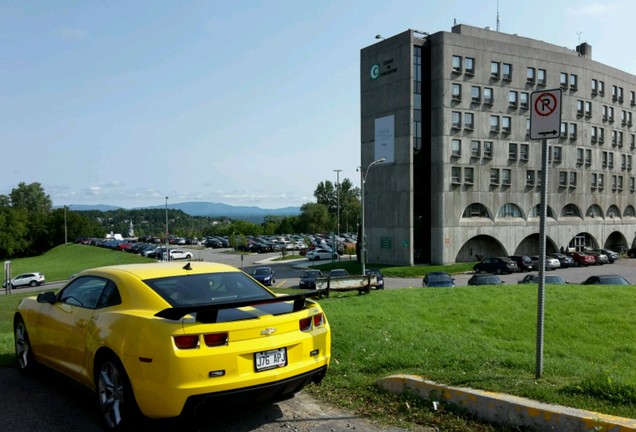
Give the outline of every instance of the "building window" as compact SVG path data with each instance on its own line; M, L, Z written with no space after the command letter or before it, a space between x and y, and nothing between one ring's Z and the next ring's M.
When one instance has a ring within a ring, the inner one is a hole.
M535 75L535 68L531 67L528 67L527 70L527 82L530 83L535 83L536 78Z
M612 130L612 136L611 140L612 142L612 146L616 146L617 144L617 132L618 131Z
M630 150L635 150L636 148L636 135L634 134L630 134Z
M472 140L471 143L471 157L476 158L480 158L481 156L481 142L478 140Z
M537 83L540 85L546 85L547 82L546 71L545 69L538 69L537 78Z
M598 138L598 130L596 126L593 126L591 129L591 136L590 134L591 142L593 143L597 142Z
M623 154L621 156L621 169L624 170L626 169L627 165L627 155Z
M530 119L528 118L526 118L526 135L529 136L530 136Z
M619 148L622 148L623 146L623 137L624 135L622 131L618 131L617 143Z
M511 169L502 169L502 184L505 185L511 185Z
M459 139L452 139L451 142L451 155L454 157L460 157L461 155L461 140Z
M610 169L614 167L614 154L613 152L609 152L608 157L608 166Z
M627 165L626 169L629 171L633 170L632 169L632 155L627 155Z
M570 89L575 90L577 89L578 85L578 76L575 74L570 74L570 79L569 83L570 85Z
M472 101L477 103L481 102L481 87L477 86L472 86L471 91L471 97Z
M491 105L494 103L493 89L488 87L484 87L483 92L484 103Z
M461 167L452 167L451 170L451 183L454 184L460 184L461 182Z
M580 148L577 148L576 151L576 160L577 164L582 165L583 165L584 161L584 149Z
M567 178L568 172L566 171L560 171L559 174L559 186L562 187L566 187L567 185Z
M591 178L591 186L592 188L596 188L598 184L597 175L596 173L592 173Z
M598 174L598 182L597 187L602 190L603 189L604 189L605 182L604 181L604 174Z
M636 178L634 177L630 177L630 192L635 192L636 190ZM628 215L632 217L635 215L633 214ZM626 215L627 217L627 214Z
M474 59L475 58L467 57L466 56L464 64L465 68L465 73L472 75L474 75L475 70Z
M461 73L462 69L462 58L461 56L453 55L452 58L452 68L453 72Z
M604 96L605 90L605 85L604 81L600 81L599 79L598 84L598 93L600 96Z
M560 86L563 88L567 88L568 84L568 74L563 72L561 72L560 75Z
M503 64L503 79L508 81L512 80L512 64L504 63Z
M585 152L585 164L586 166L590 166L592 163L592 153L591 149L586 149Z
M455 129L460 129L461 127L461 113L456 111L453 111L452 114L452 128Z
M452 83L452 87L451 91L452 99L457 101L461 100L461 84L456 83Z
M491 77L494 78L499 78L500 76L500 63L495 61L491 61Z
M636 91L630 91L630 104L631 106L635 106L636 104Z
M529 106L529 93L525 92L521 92L520 95L520 107L523 108L527 109Z
M625 110L621 110L621 123L623 126L627 125L627 112Z
M516 161L518 158L518 147L517 143L509 143L509 160L511 160Z
M472 113L464 113L464 128L472 130L474 127L474 114Z
M585 104L585 113L584 113L586 118L591 118L592 116L592 104L590 101L586 101Z
M529 159L529 145L527 144L520 144L520 150L519 154L521 162L522 161L528 161Z
M632 113L633 112L629 111L627 113L627 126L631 127L633 123L632 122Z
M474 182L474 168L470 167L466 167L465 169L464 167L464 183L467 184L471 184L471 186Z
M591 91L592 95L594 95L598 94L598 80L596 79L592 79Z
M535 184L535 171L533 170L527 170L526 175L526 186L534 186Z
M575 123L570 123L569 126L569 138L572 139L576 139L577 137L577 124Z
M565 122L561 122L560 129L560 138L564 139L567 138L567 123Z
M518 95L517 91L511 91L513 90L509 91L509 98L508 96L509 101L509 105L510 107L514 107L516 108L518 104Z
M604 139L605 135L604 130L606 130L602 127L599 127L598 130L598 142L602 144L603 142L604 144Z
M490 128L491 132L498 132L500 127L499 124L499 116L495 115L491 115L490 118Z
M624 98L624 91L623 87L619 87L618 90L618 100L621 104L623 102Z
M462 217L466 218L477 217L488 217L488 213L486 209L483 205L476 203L469 205L464 212L462 216Z
M584 112L584 101L582 100L577 100L576 104L577 112L577 116L583 116Z
M494 168L490 170L490 181L491 185L497 185L500 183L499 176L499 169L494 169Z
M608 107L608 119L610 123L613 123L615 119L614 114L614 107L610 107L612 106Z
M502 125L502 131L505 133L511 133L511 117L507 116L503 116L502 118L502 122L501 127Z
M483 144L483 154L485 158L492 158L493 156L493 142L491 141L484 141Z
M577 173L573 171L569 172L569 186L572 187L576 187L577 185Z
M602 154L602 167L605 168L608 166L608 153L607 151L603 151Z
M554 146L553 149L554 163L558 163L557 164L562 162L562 147L560 146Z

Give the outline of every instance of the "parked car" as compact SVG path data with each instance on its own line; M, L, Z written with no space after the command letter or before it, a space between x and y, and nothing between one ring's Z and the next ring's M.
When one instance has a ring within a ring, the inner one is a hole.
M591 276L581 283L583 285L631 285L625 278L619 275L597 275L595 276Z
M365 275L377 276L376 277L377 284L376 289L384 289L384 276L379 269L373 268L369 268L365 269Z
M423 284L423 287L455 287L455 282L454 284L455 279L451 277L448 273L444 272L429 272L424 276L422 284Z
M319 248L309 250L305 256L308 260L315 261L323 259L324 260L328 260L337 259L338 255L335 251Z
M560 261L556 258L546 255L545 262L545 269L548 270L553 270L560 267ZM538 270L539 268L539 262L540 260L538 255L535 255L530 257L532 261L533 265L533 268Z
M333 269L329 271L329 273L328 277L340 277L349 276L349 273L344 269Z
M576 267L577 266L585 266L594 265L596 262L595 258L583 252L572 252L568 254L573 258Z
M628 258L636 258L636 248L631 248L627 250L627 254Z
M10 287L13 288L28 286L34 287L43 285L45 282L45 277L42 273L36 272L26 273L20 274L11 279L10 283ZM2 287L6 289L6 282L3 282Z
M606 255L607 255L609 263L613 263L621 258L618 252L609 249L603 248L602 248L598 250Z
M574 259L570 256L563 253L549 253L548 256L553 257L559 260L561 268L571 267L575 266L575 264Z
M243 404L248 400L290 397L311 382L320 382L326 374L331 355L331 330L324 312L318 303L310 299L315 293L278 296L236 268L222 264L202 262L190 263L186 272L182 263L163 262L159 263L119 265L82 271L57 293L51 291L21 299L13 318L17 367L24 372L29 372L39 363L63 373L95 392L99 411L108 429L129 430L139 413L153 419L187 415L203 401L214 400L222 404ZM85 320L89 325L79 326L74 324Z
M511 273L519 271L519 268L516 263L507 257L496 257L494 258L487 258L482 261L474 266L473 269L475 273L479 273L483 272L500 274L505 273Z
M304 289L316 289L316 279L324 277L321 271L317 270L310 269L305 271L301 276L299 283L299 288Z
M561 276L555 275L544 275L545 284L569 284ZM535 284L539 283L539 276L536 274L528 274L522 279L518 281L518 284Z
M504 284L499 277L495 275L479 274L474 274L468 281L468 285L476 286L483 285L491 285Z
M276 282L275 277L274 270L270 267L258 267L253 271L252 276L256 280L266 286L271 286Z
M589 250L585 252L594 257L595 261L595 264L598 265L609 264L609 260L608 256L599 250Z
M192 253L190 252L178 249L170 249L168 253L169 255L169 260L187 259L191 259L192 257ZM165 261L166 260L167 256L166 252L162 252L162 257Z
M529 256L523 255L514 255L508 257L515 262L519 268L519 271L532 271L533 269L533 265L532 261Z

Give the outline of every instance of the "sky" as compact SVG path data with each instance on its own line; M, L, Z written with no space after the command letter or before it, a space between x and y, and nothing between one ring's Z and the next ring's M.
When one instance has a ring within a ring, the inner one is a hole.
M205 0L191 1L156 0L0 0L0 194L8 194L21 183L40 183L55 205L109 205L127 208L162 205L198 201L273 209L315 202L313 193L319 182L348 178L359 187L360 143L360 49L376 43L375 34L389 37L410 29L428 32L449 31L455 23L496 29L498 11L501 32L533 38L574 50L580 41L590 43L594 60L636 75L636 56L628 49L636 3L630 0L533 0L437 0Z

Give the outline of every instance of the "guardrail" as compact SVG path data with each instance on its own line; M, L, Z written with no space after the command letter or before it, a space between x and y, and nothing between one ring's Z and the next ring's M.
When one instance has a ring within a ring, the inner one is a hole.
M329 298L331 291L336 291L340 292L357 290L359 294L370 293L371 289L378 288L377 277L373 275L357 276L345 276L321 278L316 279L316 290L321 290L325 292L325 296Z

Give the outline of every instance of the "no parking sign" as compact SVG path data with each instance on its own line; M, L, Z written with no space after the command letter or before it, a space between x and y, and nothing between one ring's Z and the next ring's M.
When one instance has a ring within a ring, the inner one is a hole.
M534 140L553 138L558 138L560 133L561 115L561 97L562 93L561 89L548 90L535 92L531 93L530 138Z

